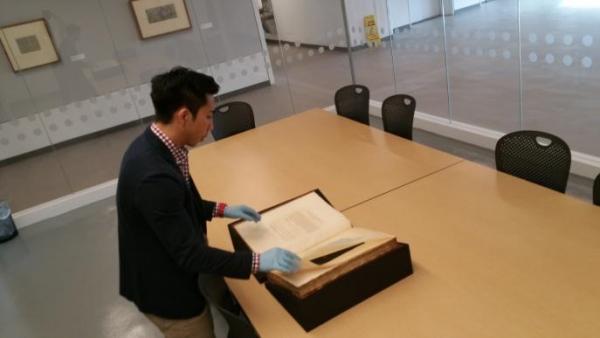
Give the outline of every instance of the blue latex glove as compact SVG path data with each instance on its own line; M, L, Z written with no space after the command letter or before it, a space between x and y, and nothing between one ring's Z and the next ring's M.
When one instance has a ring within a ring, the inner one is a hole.
M266 251L260 255L259 271L266 272L276 270L286 273L291 273L297 271L300 265L300 259L297 255L290 251L280 248L273 248Z
M261 218L260 214L253 209L245 205L235 205L233 206L228 206L224 209L223 214L224 217L233 218L237 219L240 218L247 221L251 221L258 222Z

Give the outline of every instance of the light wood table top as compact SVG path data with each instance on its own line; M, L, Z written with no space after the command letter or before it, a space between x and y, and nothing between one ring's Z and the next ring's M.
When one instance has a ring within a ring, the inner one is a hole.
M365 336L380 337L399 336L415 338L424 337L494 337L503 338L600 337L600 208L568 196L470 162L464 162L344 212L354 224L395 234L399 240L410 244L415 271L413 275L352 309L315 331L315 336L352 336L365 325Z
M195 150L191 153L192 173L203 197L235 203L244 202L263 208L319 186L338 209L343 209L354 225L392 233L400 240L410 244L415 273L315 329L306 333L264 287L253 280L228 280L228 284L261 336L266 337L457 337L522 337L526 338L598 337L600 325L600 208L536 185L383 133L316 109ZM231 249L226 220L218 219L209 224L209 238L213 246Z
M320 108L295 115L225 139L195 149L190 152L191 173L203 198L232 203L246 203L258 209L262 209L317 188L323 192L337 209L342 210L462 161L456 157L335 115Z
M464 162L345 211L355 225L392 233L400 240L410 244L415 273L306 334L262 286L253 281L227 281L262 337L329 337L492 338L533 338L598 337L600 323L600 208L570 197L470 162Z

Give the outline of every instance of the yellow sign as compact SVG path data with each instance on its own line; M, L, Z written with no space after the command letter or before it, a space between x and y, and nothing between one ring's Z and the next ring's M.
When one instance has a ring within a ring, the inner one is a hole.
M373 44L378 46L381 42L381 40L378 29L375 15L364 16L364 25L366 37L369 44Z

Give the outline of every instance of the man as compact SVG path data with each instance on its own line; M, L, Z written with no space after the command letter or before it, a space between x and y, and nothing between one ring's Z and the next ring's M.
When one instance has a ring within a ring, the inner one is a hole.
M206 222L215 217L228 217L256 221L260 220L260 214L245 205L234 206L202 200L189 173L186 146L194 146L203 140L212 129L212 116L215 104L213 96L220 90L213 78L185 68L178 67L153 78L151 95L155 110L155 122L129 146L122 161L117 191L120 268L120 294L135 304L167 337L213 337L210 311L198 288L198 274L213 274L235 278L248 278L252 272L276 270L292 272L298 269L299 258L291 252L276 247L263 253L241 252L228 252L208 246L206 238Z

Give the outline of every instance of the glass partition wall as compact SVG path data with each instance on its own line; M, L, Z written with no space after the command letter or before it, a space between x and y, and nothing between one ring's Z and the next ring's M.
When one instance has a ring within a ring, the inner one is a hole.
M332 106L336 89L355 82L370 87L374 118L383 99L400 92L416 97L419 116L504 133L520 129L536 129L551 132L566 140L573 150L595 157L600 156L600 104L597 93L600 89L600 28L595 24L600 18L600 7L595 1L573 0L247 0L187 0L179 18L189 20L188 28L144 39L129 2L120 0L42 1L0 2L0 7L12 10L0 12L0 28L43 18L61 61L15 72L8 58L0 54L0 199L8 200L16 212L115 179L123 151L150 121L153 111L149 95L152 76L179 64L213 75L222 87L219 103L241 100L252 104L258 126L311 108Z

